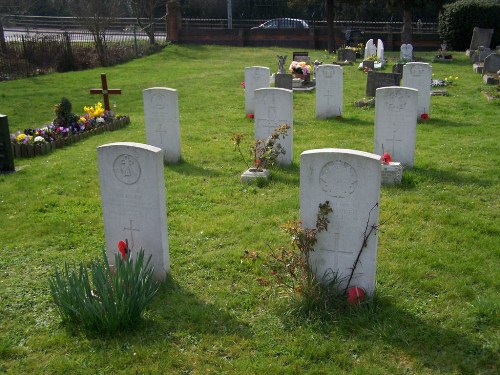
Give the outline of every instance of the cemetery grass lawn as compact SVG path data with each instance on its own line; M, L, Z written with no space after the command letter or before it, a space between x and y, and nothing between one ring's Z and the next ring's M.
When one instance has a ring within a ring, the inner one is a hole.
M106 71L110 88L122 88L123 95L110 97L119 113L131 116L131 124L125 129L92 137L43 157L16 160L17 173L0 176L0 373L102 374L159 373L331 374L336 373L379 374L498 374L500 344L499 245L500 102L488 102L481 92L482 81L462 52L454 52L454 63L432 63L435 77L458 76L447 97L431 97L430 121L418 124L415 168L405 172L402 186L381 189L380 221L385 222L379 234L376 299L358 308L339 307L336 311L305 317L297 316L295 306L269 287L260 285L257 279L268 277L261 263L269 248L287 244L289 240L280 230L280 224L299 218L299 161L302 150L327 147L349 148L372 152L374 109L355 108L353 104L364 96L366 75L354 67L344 67L344 109L342 119L316 120L314 93L294 93L294 165L288 169L274 169L271 182L265 186L242 186L238 178L245 168L230 139L233 132L245 133L244 144L251 144L254 123L244 116L243 69L254 64L277 70L276 54L292 56L292 48L232 48L208 46L170 46L157 54L111 68L42 76L0 84L0 112L8 115L11 131L44 125L53 119L52 106L64 96L71 100L74 113L82 114L84 105L94 105L100 98L87 92L100 85L99 73ZM183 159L182 164L164 167L172 275L146 310L146 319L134 329L110 337L64 328L49 294L47 279L56 266L99 258L104 241L96 146L117 141L145 142L142 90L156 85L178 89ZM417 53L418 57L429 63L436 52ZM257 251L256 261L244 256L245 251ZM322 57L323 51L310 51L313 60ZM397 59L396 53L388 53L391 62Z

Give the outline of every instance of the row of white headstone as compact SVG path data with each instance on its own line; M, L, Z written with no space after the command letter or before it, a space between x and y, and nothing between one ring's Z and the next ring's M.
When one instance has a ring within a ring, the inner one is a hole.
M301 156L301 219L306 227L313 227L319 203L329 202L334 211L329 230L321 234L315 251L311 256L311 263L320 281L326 274L337 273L345 286L360 250L362 254L349 285L361 287L371 295L375 286L375 265L377 246L376 231L367 241L367 246L363 245L365 229L378 226L378 205L381 179L380 168L380 155L385 149L408 166L413 166L413 156L415 148L417 90L401 87L390 87L377 90L377 99L374 154L354 150L326 149L304 151ZM169 88L151 88L143 91L144 111L148 144L124 142L105 145L98 148L99 170L107 252L110 262L114 261L118 241L127 239L132 250L132 258L139 249L144 249L147 256L151 255L155 278L163 281L170 269L170 263L163 167L165 162L177 162L180 158L180 133L177 91ZM293 137L293 94L292 90L269 88L269 70L265 82L267 86L252 91L255 116L254 125L256 138L265 138L279 125L285 123L290 126L290 130L282 145L287 151L279 161L281 165L290 165L292 161ZM341 67L325 65L317 78L321 81L332 79L342 79ZM329 84L325 84L328 104L333 93L328 91ZM253 83L245 74L246 88L252 87ZM410 156L405 156L408 150L412 150Z
M375 106L375 132L374 153L381 155L385 152L389 152L394 160L408 167L413 167L416 141L416 129L417 119L424 114L429 115L430 111L430 84L432 77L432 67L426 63L409 63L404 66L403 87L395 86L380 88L376 90ZM272 133L275 128L284 123L288 124L290 128L288 135L283 143L286 153L277 160L282 165L290 165L292 161L293 125L293 94L292 90L273 88L269 87L269 68L261 67L250 67L245 69L245 101L247 113L254 113L255 139L264 139ZM343 71L341 66L325 64L318 67L316 78L316 114L318 118L327 118L341 115L342 109Z

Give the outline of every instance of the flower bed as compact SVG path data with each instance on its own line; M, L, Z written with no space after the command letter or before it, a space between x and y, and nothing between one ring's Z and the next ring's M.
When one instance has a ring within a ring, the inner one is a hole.
M102 133L105 131L112 131L123 128L131 122L129 116L116 115L110 111L104 110L101 103L97 103L95 107L84 107L86 114L79 117L71 113L71 105L68 100L63 98L62 102L54 106L57 117L52 123L43 127L35 129L24 129L24 132L18 131L11 135L11 139L12 149L14 157L33 157L47 154L58 148L64 147L93 135Z

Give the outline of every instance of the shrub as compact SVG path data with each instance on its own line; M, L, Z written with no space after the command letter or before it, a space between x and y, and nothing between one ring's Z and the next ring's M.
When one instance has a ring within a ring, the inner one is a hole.
M49 278L50 289L53 299L57 306L63 322L80 325L87 329L102 332L112 332L133 326L141 317L146 306L158 291L158 285L153 279L153 271L149 264L151 256L144 265L144 252L142 249L133 262L128 254L123 260L119 254L115 254L115 270L111 268L103 250L103 261L95 260L90 263L91 283L89 273L83 263L73 269L65 262L64 269L60 272L56 266L54 275Z
M465 50L469 48L474 27L487 28L491 28L496 29L491 42L493 46L500 44L500 34L498 30L500 30L500 2L493 0L461 0L456 2L446 5L439 17L439 29L440 37L450 45L454 50Z

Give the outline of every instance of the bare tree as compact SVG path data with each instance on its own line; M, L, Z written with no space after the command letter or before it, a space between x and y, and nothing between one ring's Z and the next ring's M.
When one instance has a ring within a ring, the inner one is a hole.
M90 31L93 37L94 41L101 65L107 66L106 46L105 33L115 19L124 13L125 5L122 0L70 0L69 2L72 13L83 27Z
M155 44L155 10L157 10L160 5L165 5L165 0L129 0L130 9L137 20L138 25L145 31L148 36L151 45ZM147 24L142 20L145 18L147 19Z

